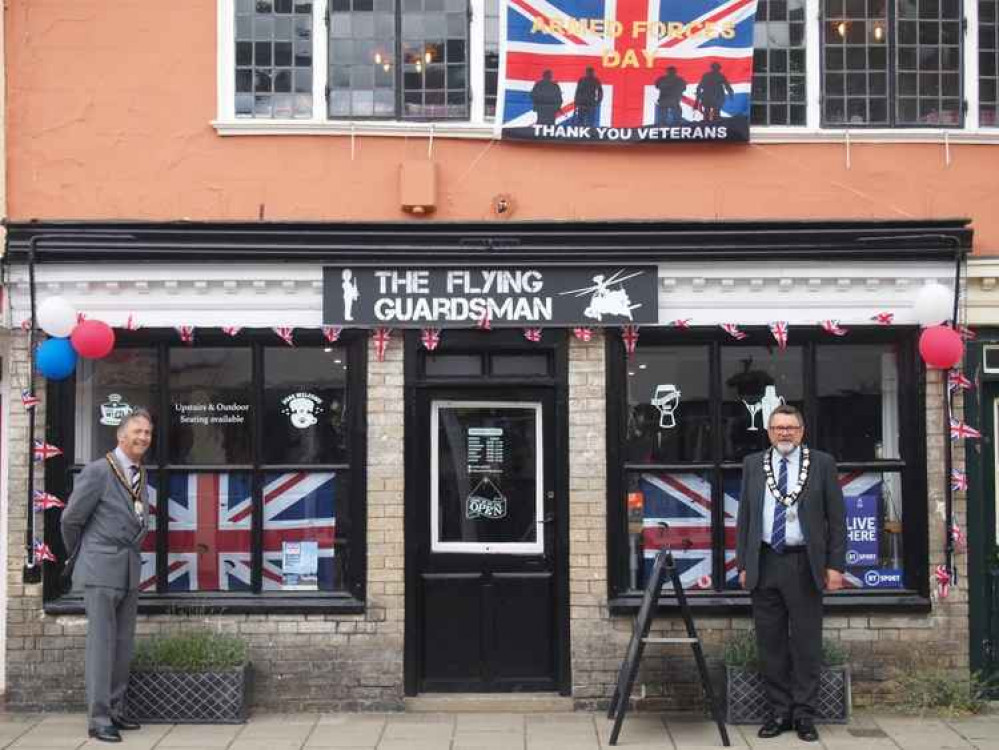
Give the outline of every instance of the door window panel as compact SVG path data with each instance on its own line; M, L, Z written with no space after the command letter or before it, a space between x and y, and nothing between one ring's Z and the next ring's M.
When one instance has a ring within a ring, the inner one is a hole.
M434 402L431 413L432 447L432 485L431 508L432 548L435 552L470 551L532 554L543 552L541 524L543 481L542 473L541 404L488 402Z
M264 464L327 464L344 462L346 458L345 408L346 404L346 355L342 347L315 348L286 347L264 349Z
M211 465L248 464L252 461L252 441L254 417L251 381L251 353L249 349L223 348L202 348L198 349L175 349L170 352L170 436L169 447L170 463Z

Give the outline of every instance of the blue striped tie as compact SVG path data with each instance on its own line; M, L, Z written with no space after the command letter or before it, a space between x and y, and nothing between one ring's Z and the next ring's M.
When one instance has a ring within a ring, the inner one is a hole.
M783 552L785 546L786 528L786 509L783 503L779 501L775 503L775 508L770 546L778 553ZM786 495L787 491L787 481L788 461L786 457L782 457L780 464L777 483L778 493L782 496Z

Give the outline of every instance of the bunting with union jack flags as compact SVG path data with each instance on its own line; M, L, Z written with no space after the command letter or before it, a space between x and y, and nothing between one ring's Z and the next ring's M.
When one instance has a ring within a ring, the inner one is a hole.
M752 77L753 31L757 0L502 0L500 83L497 101L497 135L504 138L539 141L612 143L639 142L748 141L749 133L750 86Z
M246 591L252 588L252 476L245 472L217 473L192 472L171 474L168 484L168 560L166 588L170 591ZM332 590L338 586L334 551L337 494L340 486L334 472L269 472L263 476L263 546L262 587L266 590L280 590L283 586L283 546L285 542L316 541L318 548L318 590ZM158 501L154 475L149 475L150 531L143 543L140 591L156 590L156 509Z

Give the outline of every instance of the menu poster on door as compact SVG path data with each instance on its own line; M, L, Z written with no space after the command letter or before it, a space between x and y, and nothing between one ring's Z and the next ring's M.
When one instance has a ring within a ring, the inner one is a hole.
M468 432L467 443L468 470L470 474L487 473L502 474L505 450L504 429L497 427L469 427Z

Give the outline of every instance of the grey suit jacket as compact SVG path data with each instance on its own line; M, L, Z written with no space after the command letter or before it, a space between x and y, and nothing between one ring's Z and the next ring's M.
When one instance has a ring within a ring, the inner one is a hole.
M846 545L845 509L835 461L829 454L812 449L810 453L810 468L808 480L798 499L799 517L805 539L810 566L818 590L823 591L826 568L843 571L845 567ZM752 590L758 584L760 551L762 540L765 476L763 465L763 453L755 453L746 457L743 463L742 484L737 520L737 563L739 570L746 572L746 588Z
M76 479L72 493L61 517L61 529L66 548L70 553L68 564L73 566L73 581L74 589L86 586L104 586L119 589L133 589L139 586L141 563L140 548L147 531L146 524L137 518L130 493L115 476L106 459L102 457L86 466ZM142 486L141 497L144 507L143 519L149 519L148 490Z

